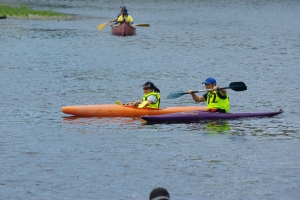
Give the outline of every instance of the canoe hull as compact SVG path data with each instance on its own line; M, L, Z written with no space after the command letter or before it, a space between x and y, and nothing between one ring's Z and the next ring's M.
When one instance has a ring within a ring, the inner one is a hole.
M66 114L69 114L74 116L83 117L139 117L145 115L151 116L152 115L157 115L173 113L180 112L186 112L193 111L197 110L204 111L206 110L206 106L192 106L174 107L170 107L162 109L140 108L135 107L131 106L125 106L114 104L103 104L101 105L82 105L66 106L62 107L62 112Z
M129 25L125 23L121 24L120 26L112 27L111 28L112 35L121 36L129 36L136 35L136 28Z
M147 121L147 122L158 123L188 123L199 122L205 120L225 120L243 118L264 117L271 117L279 114L283 112L282 110L278 110L280 111L268 112L255 112L233 113L223 113L207 112L199 111L185 112L181 112L169 114L154 116L142 116L141 118Z

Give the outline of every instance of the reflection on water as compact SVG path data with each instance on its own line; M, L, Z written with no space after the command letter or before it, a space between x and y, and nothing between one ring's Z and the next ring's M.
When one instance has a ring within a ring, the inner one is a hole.
M105 124L124 125L128 125L140 123L143 120L140 118L120 117L106 117L102 118L96 117L82 117L70 116L66 116L61 118L63 123L87 125L90 124Z
M209 134L221 134L219 133L226 134L230 134L230 124L228 122L224 121L209 121L211 122L207 122L203 125L205 126L205 130L209 132Z
M203 132L206 134L231 134L230 130L230 125L227 121L217 120L215 121L206 120L196 123L169 123L163 124L165 123L159 123L142 121L142 125L147 125L151 126L155 125L159 127L167 126L170 127L187 127L189 131L190 130L194 130Z
M196 131L195 130L203 132L205 134L232 134L231 129L230 123L228 121L218 120L210 121L212 120L207 120L197 123L192 123L187 125L187 128L192 131Z

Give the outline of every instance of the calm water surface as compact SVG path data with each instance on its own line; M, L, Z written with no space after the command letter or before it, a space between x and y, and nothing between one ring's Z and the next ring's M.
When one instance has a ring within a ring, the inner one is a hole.
M293 0L248 1L244 0L228 1L139 1L121 2L117 1L43 0L39 1L23 0L24 4L36 9L49 9L77 16L75 20L63 21L46 21L11 19L0 20L0 92L0 199L147 199L150 192L154 187L162 186L168 189L173 199L300 199L300 156L299 151L300 127L298 106L300 50L300 2ZM61 107L67 105L113 103L118 100L124 102L140 99L143 93L140 85L149 80L153 81L161 90L163 107L195 104L189 95L173 100L166 100L167 93L178 90L203 89L202 81L209 76L215 76L219 85L226 86L233 81L244 81L249 90L242 92L229 91L232 112L285 110L283 114L272 118L248 119L187 124L167 124L145 125L140 119L122 118L69 118L61 112ZM136 23L149 23L151 28L137 27L137 35L132 37L116 37L111 35L109 26L97 32L97 26L117 16L120 4L126 6ZM1 2L17 3L21 1L2 0Z

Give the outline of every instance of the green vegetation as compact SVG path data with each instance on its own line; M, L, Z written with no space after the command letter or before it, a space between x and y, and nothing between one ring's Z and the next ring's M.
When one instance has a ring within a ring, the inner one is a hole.
M13 17L27 17L27 18L31 16L50 17L58 17L62 18L67 17L67 15L62 13L58 13L51 10L42 10L40 11L31 9L26 6L12 7L14 6L5 5L0 3L0 16Z

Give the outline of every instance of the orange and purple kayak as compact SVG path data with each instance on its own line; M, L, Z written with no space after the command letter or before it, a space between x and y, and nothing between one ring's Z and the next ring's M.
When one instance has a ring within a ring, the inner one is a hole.
M206 110L206 106L190 106L174 107L170 107L161 109L145 108L139 108L132 106L121 105L113 104L102 104L100 105L82 105L66 106L62 107L62 112L66 114L69 114L74 116L83 117L139 117L145 115L157 115L174 113L178 112L199 111L204 111Z

